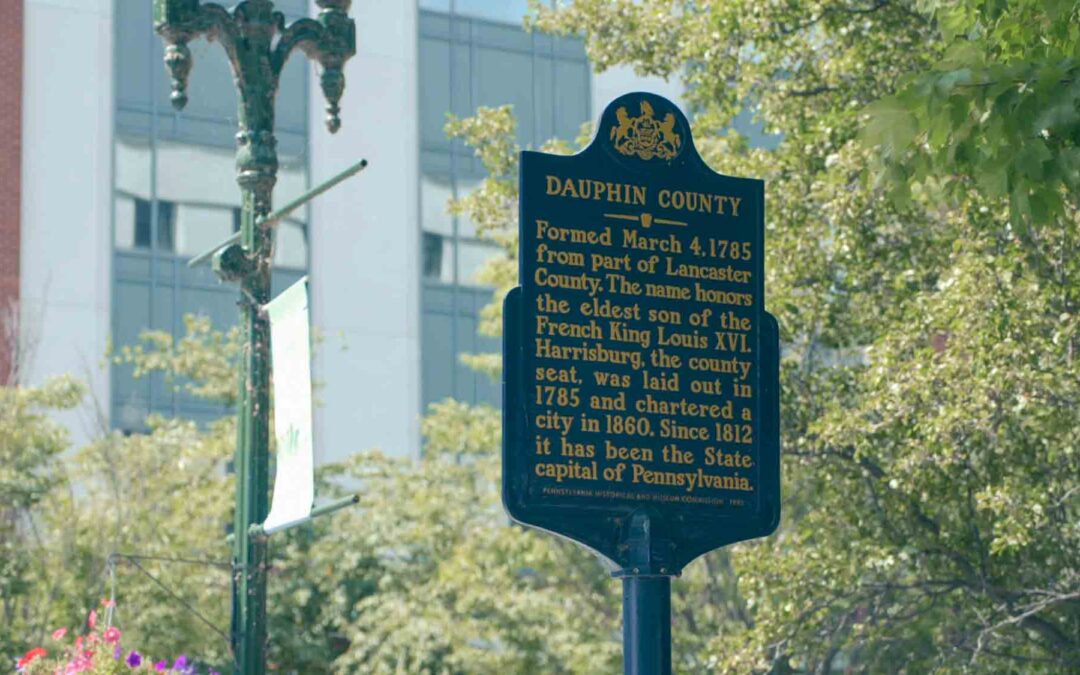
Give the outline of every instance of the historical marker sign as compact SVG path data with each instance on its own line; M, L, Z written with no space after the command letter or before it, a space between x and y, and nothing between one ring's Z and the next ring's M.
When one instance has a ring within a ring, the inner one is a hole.
M694 148L686 118L670 101L650 93L631 93L614 100L602 114L598 134L588 148L573 157L523 151L520 174L520 284L505 302L504 371L504 505L515 520L569 537L592 548L620 568L644 566L659 574L676 574L692 559L714 547L771 533L779 519L778 331L774 319L764 311L764 182L724 176L709 170Z

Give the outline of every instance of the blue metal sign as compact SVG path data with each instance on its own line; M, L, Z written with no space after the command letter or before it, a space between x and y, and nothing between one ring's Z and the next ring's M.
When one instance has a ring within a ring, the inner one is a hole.
M504 505L514 520L568 537L594 550L626 574L674 576L693 558L722 545L767 534L776 528L780 512L779 467L778 328L764 308L764 183L759 180L724 176L710 170L695 150L686 118L672 102L651 93L630 93L615 99L602 114L596 138L574 157L523 151L520 170L520 286L509 293L504 303Z

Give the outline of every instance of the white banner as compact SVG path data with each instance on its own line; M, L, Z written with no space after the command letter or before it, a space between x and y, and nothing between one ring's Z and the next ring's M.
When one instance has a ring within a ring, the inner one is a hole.
M312 392L310 359L309 304L306 275L266 305L270 323L276 447L276 470L272 506L262 529L268 533L308 517L314 500L314 469L312 427Z

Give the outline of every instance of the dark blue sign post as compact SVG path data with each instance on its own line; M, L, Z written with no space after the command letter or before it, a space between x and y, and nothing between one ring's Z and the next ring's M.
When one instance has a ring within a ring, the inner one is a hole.
M672 102L650 93L631 93L614 100L602 114L596 139L574 157L523 151L520 172L520 286L509 293L504 303L504 409L503 500L513 519L571 539L597 552L623 581L625 673L671 673L670 579L692 560L716 547L772 533L779 520L778 328L764 308L764 183L759 180L721 176L707 167L694 148L687 120Z

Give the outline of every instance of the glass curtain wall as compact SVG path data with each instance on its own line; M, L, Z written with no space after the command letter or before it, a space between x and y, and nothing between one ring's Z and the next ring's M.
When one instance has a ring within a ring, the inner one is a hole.
M460 364L461 354L498 351L499 341L477 334L479 310L492 299L491 289L479 285L474 276L485 259L499 252L494 246L478 239L468 217L449 215L446 206L448 199L462 197L477 187L485 174L471 150L458 141L450 142L444 132L447 113L468 117L480 106L512 105L518 121L517 142L523 147L537 147L553 137L575 139L582 123L590 119L590 70L582 41L526 32L520 27L528 5L527 0L421 0L419 22L420 209L422 296L422 388L424 405L450 397L469 402L499 404L500 385Z
M235 180L236 95L231 70L221 46L201 39L191 44L194 65L188 90L189 105L179 114L171 107L161 39L153 31L150 1L118 0L115 5L115 96L112 333L113 346L134 345L144 330L162 330L179 337L185 333L184 314L208 316L217 329L227 329L238 322L237 286L220 282L207 265L189 270L187 261L239 229L240 195ZM130 366L113 365L110 410L113 427L127 431L142 431L147 413L184 417L206 422L230 411L188 395L158 375L135 380ZM275 193L285 200L307 190L307 68L302 57L285 66L277 101L277 132L281 167ZM308 264L307 216L304 212L279 226L275 248L274 293L304 275ZM276 6L292 20L307 13L306 0L278 0Z

